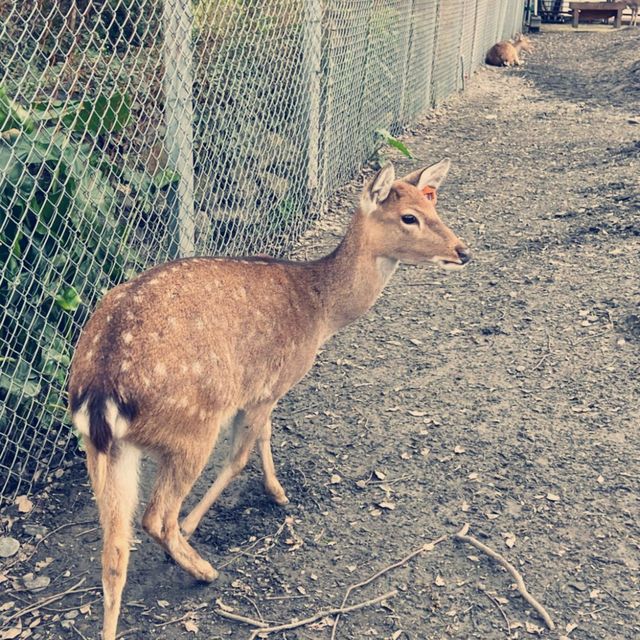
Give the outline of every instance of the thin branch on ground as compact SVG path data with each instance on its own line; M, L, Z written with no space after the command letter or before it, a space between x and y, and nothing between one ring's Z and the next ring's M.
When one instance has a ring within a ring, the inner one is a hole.
M301 620L294 620L290 622L273 626L267 626L265 622L230 612L225 611L221 609L216 609L215 612L222 617L252 626L257 627L250 635L249 640L254 640L259 636L297 628L308 625L320 619L340 614L344 614L370 606L391 598L397 595L397 590L393 590L375 598L345 607L334 608L320 611L311 616Z
M275 541L277 538L283 531L287 525L287 517L284 522L280 526L275 533L264 536L258 539L246 546L241 548L227 561L217 565L217 569L221 569L229 565L242 556L245 555L252 556L246 552L253 548L261 542L269 538L273 539Z
M511 638L511 626L508 618L505 612L500 604L497 599L494 598L489 594L485 591L483 591L484 595L491 601L501 614L507 626L507 630L508 638Z
M466 534L470 526L466 523L461 530L453 536L456 539L472 545L496 561L509 572L516 582L517 589L525 600L538 612L545 622L550 630L555 630L555 624L541 603L532 596L528 591L521 575L514 566L510 563L500 554L495 551L472 536Z
M181 616L163 622L157 623L153 623L154 628L161 628L184 621L185 620L193 617L193 613L191 611Z
M74 632L84 640L88 640L88 638L73 624L73 620L71 624L70 623L70 628L73 629Z
M28 606L21 609L2 621L3 626L7 626L11 621L20 618L28 613L46 606L52 603L62 599L68 595L100 590L100 586L90 587L79 589L79 588L86 580L86 578L82 578L81 580L71 587L59 593L48 596Z
M424 544L419 548L410 553L400 560L379 570L379 571L363 581L349 586L342 600L341 607L344 607L351 593L356 589L366 586L384 574L407 563L416 556L428 551L432 551L437 544L447 539L446 534L432 541ZM335 636L338 623L340 619L340 615L336 615L332 629L331 640L335 640Z
M25 558L18 558L14 561L5 567L5 572L17 565L28 562L36 553L41 544L46 540L53 535L66 528L94 523L94 520L87 520L85 521L66 523L47 533L41 539L37 541L31 553Z
M310 624L317 620L336 615L344 614L374 605L385 600L393 598L398 593L395 589L375 598L353 605L321 611L314 615L305 619L276 626L257 629L250 635L248 640L254 640L258 637L263 635L296 628Z

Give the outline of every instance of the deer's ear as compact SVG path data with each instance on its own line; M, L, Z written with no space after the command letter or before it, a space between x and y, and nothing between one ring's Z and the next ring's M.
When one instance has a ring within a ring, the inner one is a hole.
M443 182L449 170L451 163L449 159L445 158L439 162L426 168L419 169L402 178L403 181L411 184L421 190L427 187L437 190Z
M361 208L365 213L369 213L388 198L392 185L395 179L395 171L393 166L390 162L386 162L370 182L365 187L361 195Z

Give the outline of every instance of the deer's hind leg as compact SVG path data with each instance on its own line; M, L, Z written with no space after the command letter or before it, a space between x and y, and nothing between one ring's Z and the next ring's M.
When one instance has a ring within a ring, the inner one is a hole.
M276 476L275 467L272 454L271 445L271 440L272 428L271 419L268 418L258 438L258 448L260 453L264 478L264 484L266 492L270 495L275 503L281 506L285 506L289 501L284 489Z
M219 424L205 436L191 441L191 446L177 446L170 451L165 451L160 455L158 463L158 473L151 499L143 517L143 527L169 554L177 564L198 580L209 582L215 579L218 574L211 564L202 558L187 541L182 534L178 523L179 513L183 502L201 473L208 459L219 430Z
M188 537L194 532L202 518L225 489L244 468L255 445L269 419L274 403L270 402L252 407L238 412L233 422L231 451L226 465L219 474L213 484L198 504L184 519L181 525L183 533Z

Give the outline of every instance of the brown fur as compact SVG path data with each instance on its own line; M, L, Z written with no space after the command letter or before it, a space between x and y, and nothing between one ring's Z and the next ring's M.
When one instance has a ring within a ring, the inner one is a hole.
M297 263L270 259L191 258L160 265L109 291L87 324L77 346L72 365L69 389L73 423L85 435L87 463L103 525L104 640L114 640L127 568L132 519L137 501L138 453L146 452L158 460L158 478L142 522L146 531L189 573L199 580L211 581L218 573L186 541L206 511L243 467L257 442L262 461L265 489L279 505L289 501L275 474L270 445L271 428L270 413L279 399L310 370L319 346L342 327L359 317L373 304L398 261L414 263L434 262L444 267L460 267L470 259L466 247L440 220L433 205L419 191L427 185L437 189L448 171L448 160L395 181L392 166L385 166L363 191L360 204L342 242L333 253L317 261ZM228 463L197 507L178 525L179 509L210 455L223 424L232 423L232 450ZM401 220L408 214L416 217L417 224Z
M515 65L520 66L522 62L519 56L520 51L533 52L533 46L531 40L522 34L516 36L513 42L507 41L502 41L494 45L487 53L485 62L490 65L497 66L511 66Z

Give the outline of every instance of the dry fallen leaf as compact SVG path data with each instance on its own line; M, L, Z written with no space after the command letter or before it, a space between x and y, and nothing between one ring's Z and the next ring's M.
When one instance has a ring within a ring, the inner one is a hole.
M330 484L338 484L342 482L342 479L340 475L336 474L332 474L330 478Z
M457 454L461 454L465 452L466 450L464 447L460 446L456 446L454 449L454 453Z
M412 457L410 453L406 452L402 452L400 455L401 459L406 460L408 460Z
M470 507L469 503L465 500L464 499L461 506L461 510L464 512L468 512L470 508Z
M170 604L170 602L166 600L157 600L157 603L159 607L164 608L168 607Z
M434 581L434 582L436 586L442 587L446 585L445 580L441 577L443 576L437 575Z
M578 627L578 624L574 623L568 623L565 628L566 633L569 634Z
M186 631L196 634L198 633L199 629L198 625L193 621L191 620L186 620L182 623Z
M388 501L384 501L379 503L378 502L378 506L383 509L390 510L394 510L396 507L395 503Z
M386 478L386 474L385 473L381 471L376 469L373 473L378 480L383 480Z
M410 410L408 411L409 415L410 415L414 417L423 417L427 415L427 413L426 411L422 411Z
M0 640L12 640L18 637L22 632L22 627L19 622L19 626L13 627L2 632L0 632Z
M512 548L515 545L516 541L516 535L510 532L506 532L508 533L503 534L505 538L505 543L508 548Z
M546 496L546 498L550 501L554 501L552 502L559 501L561 499L559 495L552 493L548 493Z
M540 626L534 624L528 621L525 621L525 630L529 633L539 635L543 633L544 632L544 628Z
M19 512L24 513L29 513L33 508L33 504L31 500L25 495L21 495L15 499L15 503L17 507Z

